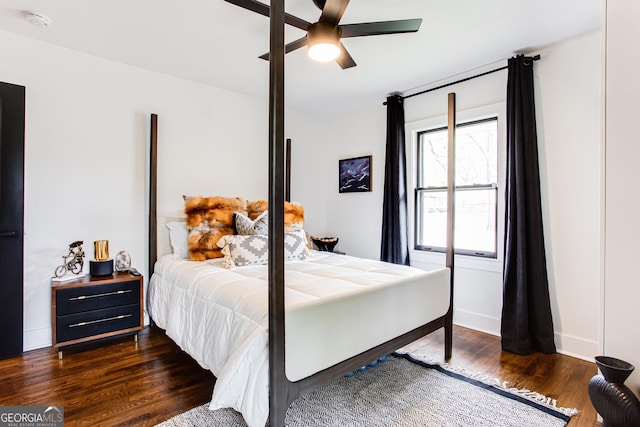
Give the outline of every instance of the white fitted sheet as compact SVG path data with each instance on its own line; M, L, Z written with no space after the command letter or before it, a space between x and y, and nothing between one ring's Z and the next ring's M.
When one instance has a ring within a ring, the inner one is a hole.
M444 268L428 272L415 268L330 253L313 251L309 260L287 262L285 275L286 335L286 375L292 381L299 380L444 315L449 307L449 270ZM242 413L249 427L264 426L268 417L268 281L267 266L247 266L229 270L221 267L221 260L195 262L166 255L158 260L149 286L148 307L153 320L185 351L203 367L212 371L216 378L210 409L230 407Z

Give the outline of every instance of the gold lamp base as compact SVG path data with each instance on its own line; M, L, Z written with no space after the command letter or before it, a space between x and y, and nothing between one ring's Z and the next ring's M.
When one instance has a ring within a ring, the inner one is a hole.
M107 240L99 240L94 242L95 259L90 260L90 276L107 276L113 274L113 259L109 259L109 246Z

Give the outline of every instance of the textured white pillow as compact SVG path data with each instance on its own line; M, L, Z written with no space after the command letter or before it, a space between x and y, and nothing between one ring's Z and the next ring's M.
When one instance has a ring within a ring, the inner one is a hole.
M225 235L218 241L218 245L222 250L224 257L222 265L226 268L230 268L247 265L268 264L268 236L264 235ZM292 233L285 233L284 247L285 251L284 256L286 260L305 260L309 255L309 251L306 244L306 235L303 229Z
M188 258L188 231L187 227L186 222L178 221L173 221L166 224L166 225L169 230L169 234L171 246L172 246L174 255L180 258Z
M234 223L236 234L241 235L268 235L268 211L264 211L254 220L252 220L248 217L239 213L234 213Z

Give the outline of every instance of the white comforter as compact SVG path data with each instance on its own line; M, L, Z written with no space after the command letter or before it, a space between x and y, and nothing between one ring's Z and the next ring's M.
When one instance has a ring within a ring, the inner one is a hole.
M285 298L288 321L286 325L287 346L286 370L288 378L294 381L397 336L446 313L449 301L448 270L444 269L428 273L415 268L323 252L313 251L309 260L286 263L286 285ZM249 427L263 427L268 417L268 291L267 266L248 266L229 270L221 267L221 261L193 262L166 254L158 260L149 286L148 307L152 320L203 367L210 370L217 377L210 406L211 410L229 407L241 412ZM329 322L343 315L369 323L376 318L376 325L344 321L339 331ZM299 344L296 348L290 347L290 340ZM349 322L356 327L352 333L349 329ZM364 295L365 299L356 300L358 295Z

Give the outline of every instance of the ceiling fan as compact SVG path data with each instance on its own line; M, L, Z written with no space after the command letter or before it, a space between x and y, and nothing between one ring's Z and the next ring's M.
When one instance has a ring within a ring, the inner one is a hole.
M284 53L288 53L307 45L309 46L309 56L320 61L328 61L335 60L343 70L357 65L340 40L344 38L414 32L418 31L422 22L422 18L388 21L348 24L340 25L339 23L350 0L313 0L314 4L322 11L318 22L311 23L289 14L285 14L285 23L306 31L307 35L286 45ZM233 4L268 17L270 10L269 6L254 0L224 0ZM269 52L259 57L265 60L269 60Z

